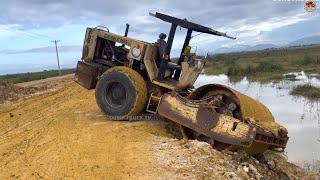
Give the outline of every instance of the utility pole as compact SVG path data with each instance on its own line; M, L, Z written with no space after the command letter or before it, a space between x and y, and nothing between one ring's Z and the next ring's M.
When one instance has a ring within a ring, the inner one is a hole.
M61 71L60 67L59 58L58 52L57 43L61 41L59 40L55 40L50 42L56 43L55 44L56 54L57 61L59 72L59 76L61 76Z

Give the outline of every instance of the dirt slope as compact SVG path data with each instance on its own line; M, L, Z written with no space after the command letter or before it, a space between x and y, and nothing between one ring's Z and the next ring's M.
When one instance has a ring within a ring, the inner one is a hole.
M88 91L73 82L70 76L62 80L45 82L47 87L52 87L51 91L24 99L17 100L0 105L0 179L65 179L86 179L90 178L103 179L233 179L241 178L245 179L250 178L276 179L285 177L305 179L317 179L317 176L289 163L273 154L264 156L259 161L241 152L234 153L228 152L221 153L213 149L206 143L191 140L187 146L180 140L174 139L172 134L167 131L168 122L149 120L130 122L117 122L108 120L99 110L94 100L94 91Z

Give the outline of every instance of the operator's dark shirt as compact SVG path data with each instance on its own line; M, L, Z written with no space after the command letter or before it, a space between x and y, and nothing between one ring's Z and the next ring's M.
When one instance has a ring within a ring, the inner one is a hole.
M167 46L167 42L163 39L158 39L156 43L154 44L156 45L159 57L159 59L160 61L165 53Z

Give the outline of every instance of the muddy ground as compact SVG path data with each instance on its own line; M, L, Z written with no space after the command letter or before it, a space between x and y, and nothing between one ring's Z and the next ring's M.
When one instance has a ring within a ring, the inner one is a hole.
M170 124L163 120L146 120L127 122L110 121L102 114L95 103L94 92L86 90L73 82L71 75L63 78L19 85L23 88L36 87L38 91L21 95L17 98L7 99L0 106L0 179L87 179L91 178L102 179L251 179L319 179L317 175L287 162L283 155L272 152L268 152L259 157L252 157L243 152L220 152L211 148L207 143L190 140L187 144L183 141L175 138L172 133L168 131Z

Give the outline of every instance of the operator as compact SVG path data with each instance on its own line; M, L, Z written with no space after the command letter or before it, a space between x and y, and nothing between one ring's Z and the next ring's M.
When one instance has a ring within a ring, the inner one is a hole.
M167 42L165 41L166 37L166 34L162 33L159 36L159 38L155 44L157 48L159 56L160 61L160 65L158 73L158 78L159 80L163 80L165 75L165 70L166 70L169 59L168 56L165 55L165 53L167 46Z

